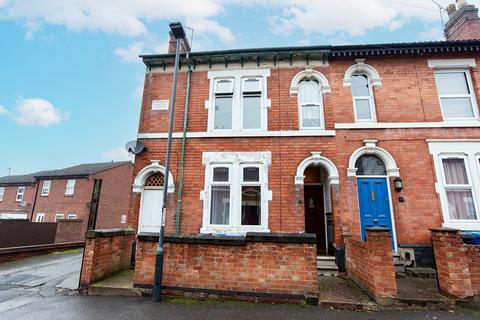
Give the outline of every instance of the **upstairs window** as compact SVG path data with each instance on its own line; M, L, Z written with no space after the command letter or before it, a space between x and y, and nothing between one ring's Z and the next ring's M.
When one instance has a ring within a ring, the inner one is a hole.
M25 186L19 186L17 189L16 198L16 202L22 202L24 199L25 190Z
M224 70L208 71L208 77L210 80L210 91L209 100L205 102L205 106L208 110L208 132L218 132L219 136L225 135L230 136L246 131L267 131L267 108L271 106L271 102L267 97L267 78L270 74L270 69L247 69L233 70Z
M62 220L64 219L64 214L62 213L58 213L56 214L55 215L55 222L59 222L57 221Z
M298 97L300 120L300 129L319 129L323 127L322 95L320 90L320 86L317 80L303 80L299 82L298 87Z
M51 181L49 180L45 180L43 183L41 194L41 196L48 196L49 194L51 183Z
M439 96L443 118L446 120L469 120L477 118L477 105L473 91L473 87L469 70L443 70L435 72L435 77L437 89Z
M261 129L262 99L262 93L261 78L244 78L242 85L242 129Z
M66 196L70 196L74 194L74 190L76 181L75 179L68 179L66 185L65 194Z
M3 199L5 191L5 187L0 187L0 201L3 201Z
M214 102L215 106L214 113L214 130L232 130L233 104L234 82L233 79L215 79L215 85Z
M37 213L36 218L35 222L36 221L38 223L44 222L45 220L45 214L43 213Z
M354 108L355 118L356 121L375 121L375 117L373 97L373 93L369 84L369 80L367 75L363 74L357 74L352 76L351 81Z
M77 219L77 215L74 213L69 213L67 217L68 220L75 220Z

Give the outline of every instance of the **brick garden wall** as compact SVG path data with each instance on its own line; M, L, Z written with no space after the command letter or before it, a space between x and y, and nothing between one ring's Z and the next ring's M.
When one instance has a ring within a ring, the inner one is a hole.
M347 272L348 276L352 279L370 294L373 298L378 299L394 297L397 294L396 281L393 261L392 244L388 229L367 229L366 234L366 242L350 236L345 236L346 264Z
M444 228L442 229L432 229L432 241L434 250L438 281L440 290L443 294L457 298L467 298L480 294L480 245L465 245L460 235L460 231L455 229Z
M101 280L116 272L131 268L131 261L132 247L135 237L134 229L111 229L109 230L94 230L87 232L83 259L80 278L80 285L84 287Z
M72 220L64 220L66 219L57 221L57 228L55 236L55 243L60 243L77 242L82 241L85 239L83 231L83 227L84 221L80 219Z
M317 297L318 293L316 261L316 243L279 243L247 240L247 241L229 245L206 243L177 243L169 241L167 236L165 247L164 278L163 282L164 286L176 288L181 291L190 291L185 288L213 290L220 294L225 291L232 291L242 293L250 293L280 295L293 295L307 297ZM137 244L135 278L134 282L138 286L153 285L153 280L157 242L138 240Z

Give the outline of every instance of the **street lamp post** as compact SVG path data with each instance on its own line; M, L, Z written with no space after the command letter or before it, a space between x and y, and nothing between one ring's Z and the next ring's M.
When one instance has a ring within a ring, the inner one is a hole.
M163 275L164 249L164 228L166 212L166 203L169 179L169 173L173 126L174 120L174 114L176 94L176 90L178 74L180 54L180 48L181 40L185 38L185 32L180 22L170 23L169 26L176 40L175 63L173 77L173 83L170 104L168 135L166 155L165 166L164 183L162 203L162 213L158 246L156 253L156 257L154 278L153 301L157 302L161 300L162 279Z

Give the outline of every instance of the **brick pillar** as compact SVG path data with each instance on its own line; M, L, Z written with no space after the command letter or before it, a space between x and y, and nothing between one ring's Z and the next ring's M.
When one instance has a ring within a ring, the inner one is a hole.
M377 297L382 298L394 297L397 293L397 289L395 273L393 260L392 241L390 235L390 229L377 227L366 228L366 240L370 264L373 268L373 279Z
M95 250L95 238L87 238L85 241L84 253L82 262L80 282L80 286L89 286L92 282L94 270Z
M446 228L431 229L432 235L432 241L435 257L439 287L442 294L457 298L465 298L473 296L472 282L471 281L467 255L467 247L464 245L460 235L460 231L456 229Z
M467 256L469 268L470 277L472 285L473 294L480 295L480 245L466 245L467 251Z

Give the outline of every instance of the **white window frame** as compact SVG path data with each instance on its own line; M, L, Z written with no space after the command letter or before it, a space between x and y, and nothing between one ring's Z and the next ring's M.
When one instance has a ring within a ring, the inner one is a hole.
M208 119L207 132L219 132L238 133L239 135L243 132L264 132L268 130L267 110L271 105L271 100L267 98L267 79L270 75L270 69L242 69L238 70L228 70L208 71L208 79L210 79L209 100L205 101L205 106L208 110ZM259 78L261 82L261 128L257 129L243 129L243 89L244 79L250 79L253 78ZM223 80L233 80L232 117L232 129L214 129L215 103L215 96L217 92L215 91L217 82Z
M320 100L318 104L314 103L310 103L302 104L300 102L300 87L298 90L297 98L299 121L299 129L302 130L322 130L325 128L324 113L323 99L323 95L320 82L319 83L317 79L313 78L311 80L315 80L318 82L319 88L319 92ZM307 127L303 125L303 107L307 107L310 106L317 106L319 107L320 121L320 126L313 127L309 126ZM299 83L304 80L308 80L306 78L299 80Z
M439 196L443 218L443 222L442 226L464 230L480 230L480 165L476 162L480 160L480 140L461 140L433 139L428 141L430 152L433 157L436 179L436 191ZM448 200L446 194L449 186L446 186L445 174L442 161L446 158L463 158L465 162L465 167L471 188L477 218L476 220L468 219L450 219Z
M233 221L232 223L233 217L232 218L233 210L233 197L234 199L232 184L232 176L233 166L229 164L215 164L210 167L209 173L209 178L208 176L209 183L208 187L209 193L209 200L208 198L209 203L208 220L208 225L212 228L217 230L233 228ZM229 213L229 224L225 225L213 224L210 223L211 219L211 203L212 187L216 186L226 186L230 187ZM215 168L228 168L228 181L213 181L214 171Z
M43 213L37 213L36 216L35 222L38 223L46 222L45 221L45 214Z
M70 220L76 220L77 218L77 214L73 213L69 213L67 216L67 219Z
M5 189L5 187L0 187L0 202L3 201L4 196L5 192L6 187Z
M203 162L206 166L205 171L205 185L204 189L201 193L201 198L204 202L203 211L203 224L200 232L206 234L244 234L247 232L271 232L268 228L268 202L272 197L271 191L268 188L268 167L271 162L271 156L270 152L246 152L242 153L228 152L203 152ZM261 212L260 225L241 225L241 186L248 184L243 182L243 167L256 167L260 168L259 175L259 181L253 184L261 186ZM229 167L230 201L230 216L228 225L216 225L210 224L211 212L211 189L212 185L226 185L226 182L213 182L213 169L220 167Z
M466 69L462 68L463 69L438 69L434 71L434 77L436 74L455 73L464 73L466 76L467 84L470 94L458 95L442 95L438 90L438 86L435 79L438 98L443 120L447 122L475 120L479 118L478 111L478 106L477 101L475 95L473 83L471 77L471 73L470 69ZM444 114L444 109L442 103L442 98L469 98L471 103L471 107L473 108L473 117L465 118L446 118Z
M245 95L247 95L255 93L260 92L260 103L261 119L265 117L264 113L266 113L266 109L262 107L263 96L264 92L263 87L263 78L258 76L253 76L249 77L242 77L241 81L240 104L240 117L241 121L240 130L243 131L261 131L263 130L262 119L260 124L260 128L244 128L244 99ZM255 91L251 91L245 90L245 80L255 79L259 81L260 85L259 90Z
M372 87L372 83L370 75L366 73L356 73L351 76L364 76L367 78L369 92L369 96L359 96L357 97L353 95L353 85L351 90L353 103L355 122L361 122L365 123L366 122L370 123L378 121L377 120L376 115L376 111L374 99L374 92ZM371 117L370 119L358 119L357 114L357 100L367 100L368 98Z
M64 214L62 213L56 213L55 215L54 222L59 222L57 221L61 219L62 221L64 218Z
M74 194L75 189L76 179L68 179L66 183L65 192L65 196L73 196ZM72 185L73 186L69 186L70 182ZM68 190L72 189L71 190L71 191Z
M26 188L25 186L18 186L15 200L16 202L20 202L24 201L24 197Z
M41 196L48 196L50 191L52 181L50 180L44 180L42 186Z

